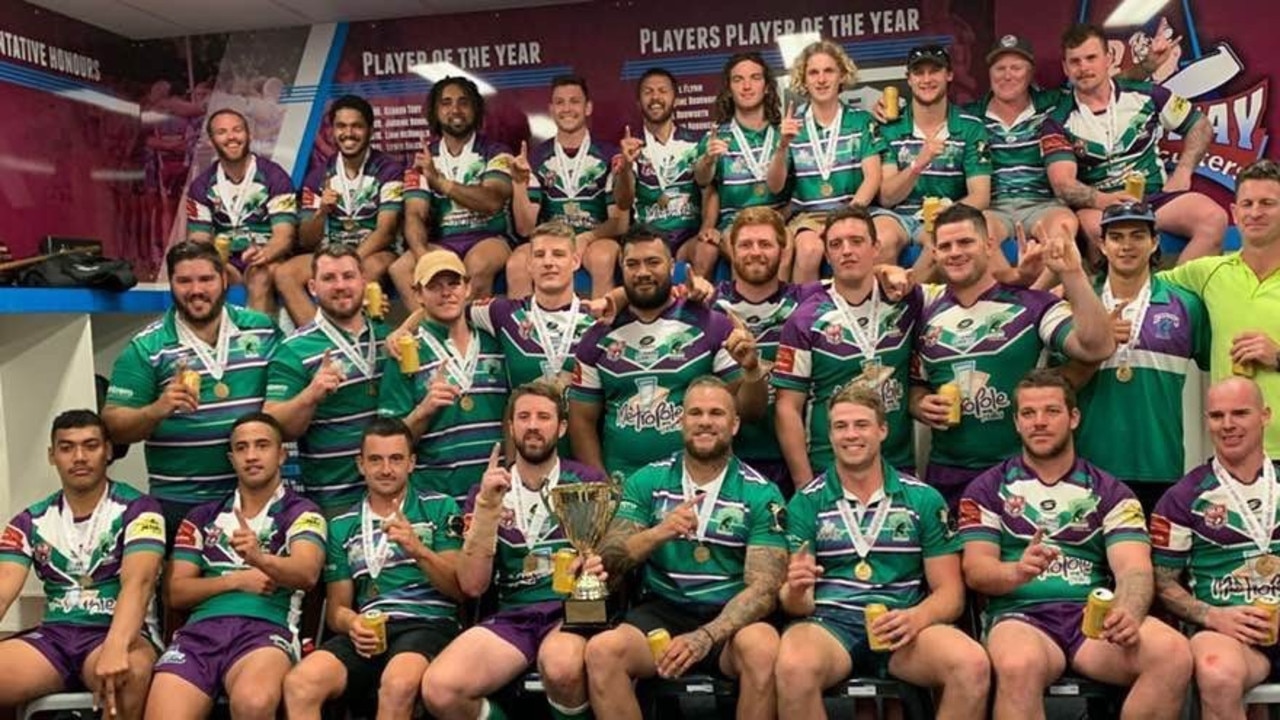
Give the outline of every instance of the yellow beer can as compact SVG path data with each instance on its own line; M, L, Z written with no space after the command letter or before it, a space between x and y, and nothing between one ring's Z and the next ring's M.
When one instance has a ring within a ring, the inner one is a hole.
M872 626L878 618L888 613L889 609L885 604L879 603L872 603L865 606L864 611L866 634L867 632L869 647L873 652L883 652L888 650L893 645L889 640L878 636L871 630Z
M387 616L382 612L378 610L368 610L361 615L360 620L364 627L373 631L377 637L378 643L373 654L378 655L385 653L387 649Z
M1269 615L1269 625L1267 639L1261 644L1265 646L1272 646L1276 645L1280 628L1280 600L1276 596L1268 595L1257 596L1253 603L1253 607L1266 611Z
M960 424L962 420L962 394L958 385L954 383L945 383L938 388L938 394L947 399L950 404L948 412L947 424L951 426L956 426Z
M647 641L654 661L656 664L665 653L672 640L672 638L668 630L664 628L658 628L647 633Z
M1090 593L1087 600L1082 619L1082 632L1085 637L1092 639L1101 639L1104 631L1104 621L1114 603L1114 594L1111 590L1104 588L1095 588Z

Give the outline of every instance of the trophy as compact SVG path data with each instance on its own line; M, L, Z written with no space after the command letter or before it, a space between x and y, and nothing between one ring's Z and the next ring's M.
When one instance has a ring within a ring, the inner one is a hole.
M542 491L542 502L558 520L565 536L576 551L576 556L585 558L599 545L616 511L621 493L620 485L606 482L585 482L560 485ZM557 555L552 586L568 588L568 584L573 583L570 597L564 601L564 630L588 631L604 629L609 624L608 589L595 575L581 574L575 581L567 574L573 551L563 550ZM567 561L560 561L561 552L568 555Z

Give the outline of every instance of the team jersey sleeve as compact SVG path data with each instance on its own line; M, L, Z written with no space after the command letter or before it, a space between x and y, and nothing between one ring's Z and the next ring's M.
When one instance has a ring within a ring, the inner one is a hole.
M1202 298L1205 288L1209 279L1225 259L1220 256L1199 258L1195 259L1177 266L1171 269L1159 272L1157 276L1189 291Z
M159 384L155 369L140 346L136 341L130 343L117 359L113 366L112 375L106 398L107 403L132 408L146 407L159 397Z
M708 324L705 331L714 348L713 365L713 373L718 377L727 382L735 381L743 374L743 370L736 360L730 355L724 344L733 329L733 323L725 314L717 310L710 310L708 314Z
M965 142L963 164L965 176L969 177L990 176L993 172L993 168L990 150L990 139L988 131L982 123L975 120L967 123L963 134Z
M603 389L598 366L601 354L599 345L607 326L597 324L593 326L584 334L575 351L573 377L568 394L570 400L591 403L600 403L603 398Z
M347 537L342 523L336 522L329 529L326 545L326 555L323 579L325 583L353 580L352 574L348 560L346 545Z
M379 182L378 205L378 213L399 213L403 211L404 195L404 171L402 166L397 163L388 161L378 170L377 177Z
M1063 125L1053 118L1047 118L1042 122L1038 139L1042 156L1046 167L1054 163L1066 161L1075 162L1076 158L1073 148L1072 140L1069 133Z
M1041 314L1038 324L1038 333L1042 343L1050 352L1066 354L1066 340L1074 328L1074 324L1070 305L1067 301L1054 297Z
M786 508L786 522L788 545L791 553L796 553L802 544L807 542L809 554L815 554L817 542L816 531L817 526L816 515L816 503L812 498L811 494L797 491L791 499Z
M814 319L807 313L802 313L803 305L786 320L781 332L775 362L771 376L771 384L776 388L808 393L812 384L812 348L809 327Z
M622 495L616 513L618 519L630 521L646 528L650 526L653 509L652 505L653 485L655 476L659 471L650 467L644 467L634 473L624 481Z
M188 233L212 233L214 228L214 209L207 197L203 196L199 191L204 184L198 179L189 186L186 202L186 216Z
M33 550L30 542L31 520L29 511L24 510L10 521L0 536L0 562L10 562L29 568L33 561Z
M123 554L127 556L136 552L147 552L163 555L166 548L165 522L159 502L152 497L144 495L130 502L124 514L124 531Z
M881 131L880 124L868 116L865 120L865 126L861 138L861 146L858 150L858 158L865 159L875 156L883 156L887 148L887 144Z
M292 548L295 542L309 542L319 547L322 551L327 549L327 522L315 504L308 500L299 499L298 506L286 532L285 539L286 546Z
M322 165L309 172L302 186L298 213L300 221L306 221L319 211L324 190L329 181L328 165Z
M932 487L923 487L918 495L919 499L916 510L921 526L920 535L922 552L925 558L958 553L962 550L962 543L958 534L951 529L948 508L940 493Z
M1150 542L1145 516L1140 503L1130 489L1117 480L1112 480L1099 509L1102 514L1102 525L1104 541L1107 547L1120 542Z
M1159 112L1159 123L1165 130L1185 135L1203 116L1188 99L1174 93L1163 86L1151 84L1147 86L1152 100Z
M290 225L296 224L298 219L298 204L297 195L290 179L280 167L272 167L266 175L268 196L267 203L267 210L271 225L285 224Z
M497 332L493 317L496 310L499 315L509 315L512 309L509 303L504 302L504 298L487 298L472 302L468 308L469 317L473 325L496 338Z
M786 550L789 546L787 532L788 517L785 501L776 485L770 482L758 486L759 492L751 510L750 527L748 532L747 547L773 547Z
M172 557L174 561L181 561L193 564L203 571L206 566L203 550L204 542L200 516L194 512L182 520L175 537Z
M500 182L507 185L511 184L511 166L513 157L509 149L500 144L492 144L489 149L489 153L483 170L480 177L481 183L493 181Z
M444 496L437 502L433 503L431 522L436 527L432 537L431 549L435 552L443 552L460 550L463 542L464 529L464 519L460 508L455 500L448 496Z
M308 386L312 378L304 366L302 359L290 344L282 343L272 355L268 363L267 381L265 397L266 401L286 401L293 398Z
M1004 465L1000 465L974 479L966 489L959 504L959 514L958 523L960 540L966 544L972 542L987 542L999 544L1001 540L1003 527L997 504L996 484L999 478L997 470Z
M1189 505L1179 491L1181 482L1169 488L1157 503L1150 519L1149 531L1152 548L1152 560L1155 565L1176 569L1183 569L1189 565L1193 543L1192 518Z

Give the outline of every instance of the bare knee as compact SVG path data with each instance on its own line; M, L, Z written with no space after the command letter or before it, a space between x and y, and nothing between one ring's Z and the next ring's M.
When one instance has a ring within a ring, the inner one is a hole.
M1005 646L1000 648L1000 652L991 652L992 663L998 683L1002 691L1013 691L1021 693L1040 693L1049 681L1049 669L1044 658L1035 654L1016 651L1014 647Z
M589 677L593 674L604 672L615 672L623 668L623 658L627 649L626 636L619 631L615 630L602 633L591 638L587 643L584 655Z
M1229 702L1238 703L1245 691L1245 670L1236 663L1230 661L1216 650L1210 650L1195 656L1194 667L1195 680L1199 694L1208 701L1215 703Z
M555 695L563 695L574 689L581 687L585 679L584 655L580 648L575 649L559 643L554 652L542 652L538 658L539 674L549 693Z
M778 693L783 696L794 696L807 694L822 690L819 681L826 669L822 666L818 654L810 651L799 643L783 641L780 646L775 668L775 677Z
M991 662L984 650L974 642L965 652L959 652L944 669L943 684L949 691L959 692L966 695L986 695L989 690L991 681Z
M431 713L437 715L445 714L449 709L457 706L467 698L466 690L458 673L451 671L448 667L432 664L420 679L419 687L422 699Z
M759 682L771 677L778 658L780 642L777 631L772 627L764 623L754 623L736 633L730 642L740 674L745 679L750 679Z
M253 684L241 682L230 694L229 701L232 716L238 718L274 718L280 701L280 684L258 683Z
M423 675L408 669L402 668L390 671L384 671L380 681L378 694L379 704L384 706L401 707L412 705L415 701L423 682Z

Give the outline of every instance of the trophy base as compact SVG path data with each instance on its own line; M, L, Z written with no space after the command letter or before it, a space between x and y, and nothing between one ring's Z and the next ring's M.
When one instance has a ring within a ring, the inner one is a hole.
M612 598L596 600L581 600L570 598L564 601L564 622L560 630L584 636L590 636L615 627L621 608Z

